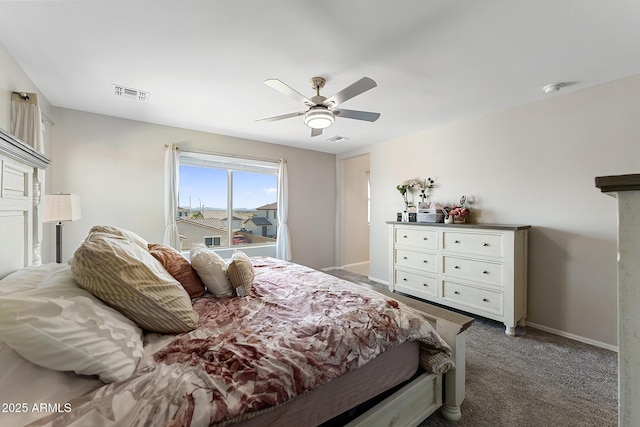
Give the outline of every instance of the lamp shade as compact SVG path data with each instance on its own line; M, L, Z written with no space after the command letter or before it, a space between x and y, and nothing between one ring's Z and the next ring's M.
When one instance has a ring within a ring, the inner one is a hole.
M55 222L74 221L80 219L81 217L80 197L76 194L64 193L58 193L56 194L45 194L43 202L43 222Z

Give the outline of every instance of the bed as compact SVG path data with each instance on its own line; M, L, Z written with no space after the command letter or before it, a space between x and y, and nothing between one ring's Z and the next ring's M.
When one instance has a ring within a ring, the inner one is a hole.
M208 251L193 252L188 268L200 278L208 291L200 294L177 280L177 271L189 271L181 260L179 269L170 262L170 248L148 242L131 231L105 226L94 227L69 264L32 265L33 202L32 177L34 168L44 167L42 157L3 132L0 210L0 235L3 241L0 262L0 359L5 373L0 375L0 421L14 425L231 425L243 426L288 425L416 425L440 408L447 419L458 420L464 393L464 340L471 318L400 296L347 282L307 267L271 258L248 258L239 253L223 265L232 290L218 288L220 268L203 269L213 256ZM101 281L133 271L137 277L152 274L160 292L172 292L159 309L153 295L137 295L115 301ZM114 266L101 257L115 250L131 264ZM36 333L47 335L42 339L26 339Z

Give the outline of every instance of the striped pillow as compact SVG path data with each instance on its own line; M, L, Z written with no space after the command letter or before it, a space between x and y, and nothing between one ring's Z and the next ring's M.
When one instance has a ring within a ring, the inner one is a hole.
M84 288L109 305L117 309L145 330L162 333L173 333L184 332L194 329L198 320L198 315L192 308L190 297L184 289L149 252L125 237L99 232L92 232L76 251L71 263L71 270L80 287Z
M99 225L94 225L89 232L89 234L96 232L100 232L114 235L126 238L144 249L147 249L148 242L138 234L132 231L126 229L113 226Z
M243 252L239 251L235 251L227 267L227 273L229 280L236 292L238 296L243 296L248 295L251 291L255 274L250 258Z

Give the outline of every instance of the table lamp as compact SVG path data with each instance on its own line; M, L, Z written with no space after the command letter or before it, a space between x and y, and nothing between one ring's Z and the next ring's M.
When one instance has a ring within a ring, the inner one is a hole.
M55 194L45 194L43 202L43 222L56 222L56 262L61 264L62 254L62 223L64 222L77 220L81 218L80 197L76 194L64 193L57 193Z

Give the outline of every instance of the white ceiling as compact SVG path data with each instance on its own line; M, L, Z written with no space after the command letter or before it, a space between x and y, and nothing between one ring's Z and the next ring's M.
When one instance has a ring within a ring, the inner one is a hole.
M0 1L0 41L53 106L335 153L339 153L456 121L533 102L611 80L640 73L640 0L557 0L386 0L311 1L297 0L227 0L51 1ZM374 79L379 86L342 104L344 108L380 112L382 117L373 123L340 118L319 137L312 138L301 117L268 123L254 123L258 119L304 110L303 106L263 84L265 79L278 78L309 98L314 95L308 80L315 75L328 79L322 94L328 97L364 76ZM150 92L148 104L114 96L112 83ZM541 87L554 82L572 83L557 94L545 95ZM350 140L332 143L325 139L338 134Z

